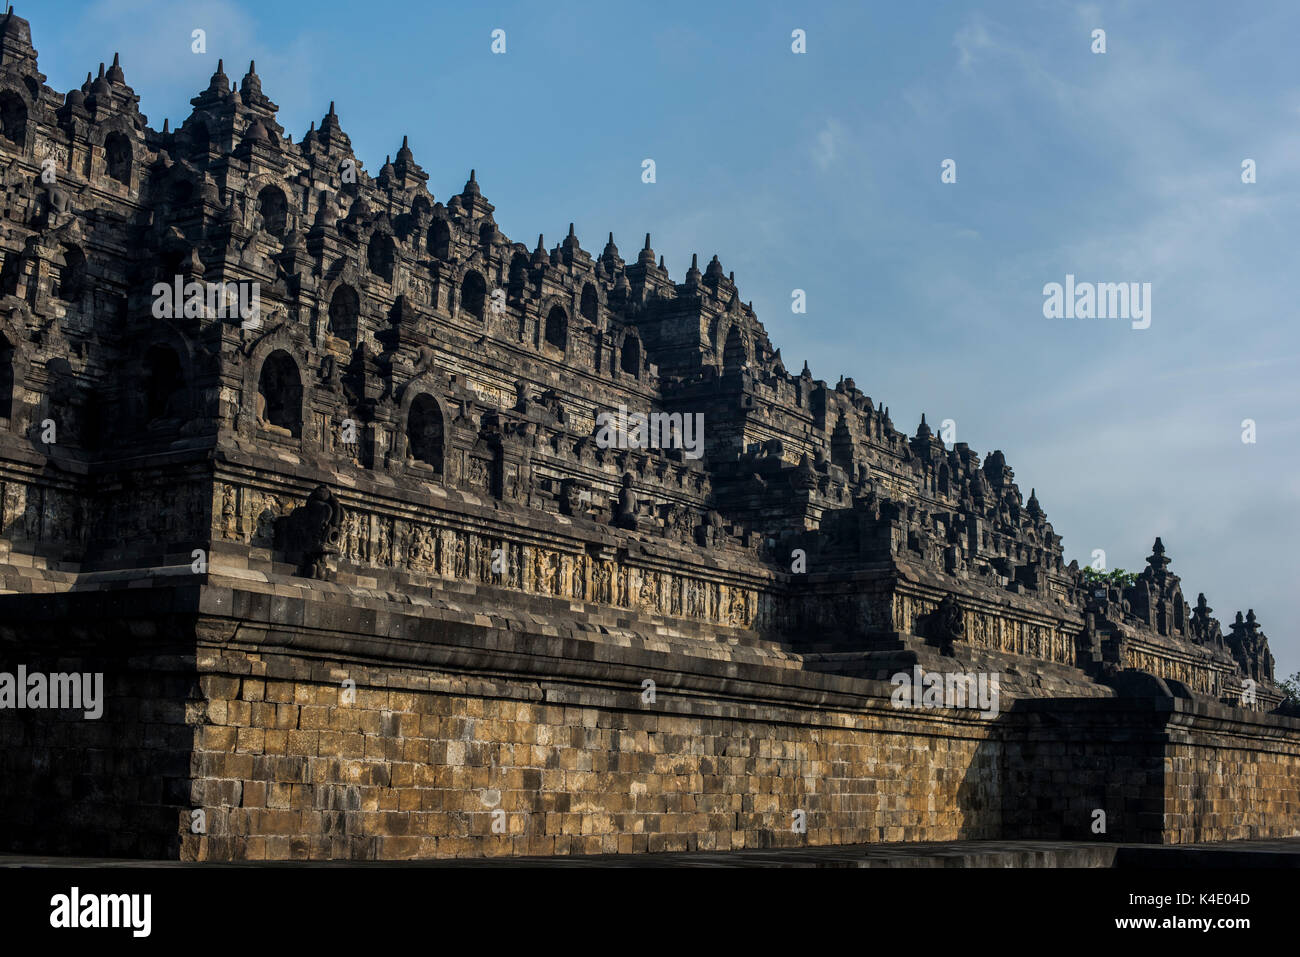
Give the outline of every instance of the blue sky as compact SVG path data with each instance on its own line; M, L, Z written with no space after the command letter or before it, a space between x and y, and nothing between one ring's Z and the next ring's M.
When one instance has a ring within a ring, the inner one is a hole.
M235 80L252 60L295 141L335 100L342 125L372 174L407 135L439 201L460 190L472 166L505 234L532 245L540 231L553 246L573 221L585 248L598 253L611 229L627 258L648 232L679 282L693 254L721 257L794 372L806 358L819 379L850 375L910 433L921 417L956 420L958 438L982 453L1002 448L1026 492L1033 486L1071 557L1085 563L1101 547L1110 566L1137 570L1160 534L1191 601L1202 589L1226 626L1237 609L1255 608L1284 675L1300 669L1300 602L1291 545L1300 538L1300 425L1296 405L1300 352L1294 290L1300 151L1300 82L1294 66L1300 6L1292 3L943 3L551 4L48 0L20 3L51 86L66 91L116 50L153 126L181 121L221 55ZM1126 321L1044 319L1043 284L1079 280L1152 283L1152 326L1134 331ZM791 314L792 289L807 290L808 314ZM192 29L207 30L207 55L190 52ZM506 30L507 54L492 55L490 32ZM957 183L940 183L940 163L956 160ZM806 30L807 54L790 52L793 29ZM656 160L657 183L641 183L642 159ZM1241 183L1243 159L1256 160L1258 182ZM1244 418L1257 422L1257 443L1240 441ZM1095 28L1106 30L1106 54L1090 52Z

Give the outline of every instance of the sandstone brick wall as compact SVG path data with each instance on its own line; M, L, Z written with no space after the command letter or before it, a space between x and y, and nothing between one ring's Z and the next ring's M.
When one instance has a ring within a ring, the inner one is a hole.
M379 613L338 603L305 605L287 588L268 596L188 585L25 596L0 627L0 652L36 671L104 671L108 702L99 722L60 712L0 710L0 845L4 850L213 860L382 859L518 854L630 853L866 842L978 839L1062 839L1157 843L1294 835L1300 831L1300 721L1191 699L1140 697L1006 699L994 721L967 710L894 710L888 683L794 669L754 647L732 656L685 656L671 643L639 641L627 632L581 631L457 611L453 602ZM1097 809L1106 812L1106 832L1091 830ZM642 697L645 678L657 681L653 703ZM794 811L806 812L806 834L794 830Z
M1220 713L1227 709L1216 709L1216 716L1202 721L1178 722L1174 727L1164 763L1165 842L1175 844L1194 842L1300 836L1300 741L1294 731L1287 733L1278 720L1237 721Z
M1004 837L1024 839L1055 837L1061 839L1162 843L1165 724L1169 713L1156 710L1152 702L1109 699L1054 700L1051 707L1039 707L1038 701L1021 701L1009 717L1004 771L1009 812L1005 822Z
M105 675L103 716L97 720L86 720L81 711L0 710L0 847L7 851L119 857L176 858L178 851L177 808L189 802L195 714L186 710L195 683L176 662L152 657L129 663L117 656L62 658L19 657L34 672L101 672ZM14 659L6 654L6 669L12 672Z
M991 723L900 715L883 703L856 713L823 713L678 700L660 690L654 704L642 703L639 693L489 682L334 667L331 681L302 677L324 667L289 658L245 659L226 655L200 678L207 722L195 727L193 802L207 811L208 834L185 836L181 854L188 859L393 859L514 854L624 853L861 842L995 837L1001 825L997 746L988 744ZM343 677L358 681L353 704L346 703ZM806 811L806 834L793 830L795 810ZM493 810L505 811L504 833L493 833Z
M1176 699L1020 701L1013 716L1019 726L1006 729L1007 807L1015 809L1007 822L1006 837L1088 839L1175 844L1192 842L1300 836L1300 721L1202 700ZM1105 811L1105 834L1093 830L1094 811Z

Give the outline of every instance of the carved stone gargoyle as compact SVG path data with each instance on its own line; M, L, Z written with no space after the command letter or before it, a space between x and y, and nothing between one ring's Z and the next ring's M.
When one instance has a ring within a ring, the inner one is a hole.
M314 490L303 505L293 510L286 518L283 529L283 546L287 560L298 563L300 575L328 582L334 578L334 561L341 551L345 512L340 502L328 487L321 485Z
M938 646L942 654L952 655L954 642L964 639L964 627L963 614L960 604L950 595L945 595L935 611L923 617L921 630L928 643Z

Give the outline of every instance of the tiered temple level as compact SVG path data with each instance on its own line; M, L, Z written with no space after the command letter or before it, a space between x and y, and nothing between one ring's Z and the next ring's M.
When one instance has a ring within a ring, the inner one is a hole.
M1268 645L1251 612L1225 635L1202 597L1192 610L1158 540L1147 567L1130 588L1089 587L1063 550L1034 492L1025 501L1000 451L982 458L961 442L948 449L923 420L910 439L850 378L835 385L790 371L716 256L675 283L647 240L629 263L610 237L598 257L582 249L573 229L552 248L513 243L501 233L473 172L461 191L438 202L406 141L373 177L354 155L333 106L296 144L284 131L253 67L234 85L219 66L179 128L151 129L118 61L64 95L45 85L26 22L10 12L0 24L0 153L5 196L0 244L0 592L64 591L190 565L195 549L207 556L203 574L332 579L337 586L399 595L455 594L486 613L502 602L529 602L556 621L658 638L690 656L750 655L796 667L870 677L953 654L971 668L1023 662L1011 690L1026 694L1098 694L1135 668L1173 683L1176 692L1269 708L1279 702ZM703 458L671 448L607 448L598 439L597 416L616 409L704 416ZM160 290L225 288L258 292L256 317L179 301L160 319Z

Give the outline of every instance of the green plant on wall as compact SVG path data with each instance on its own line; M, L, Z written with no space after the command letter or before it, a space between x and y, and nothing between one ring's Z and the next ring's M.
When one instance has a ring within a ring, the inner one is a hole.
M1289 701L1300 704L1300 672L1296 672L1289 677L1278 681L1278 686L1284 693Z
M1099 585L1123 588L1133 585L1136 580L1136 573L1128 572L1122 569L1115 569L1108 571L1098 571L1090 566L1085 566L1082 570L1082 579L1085 585Z

